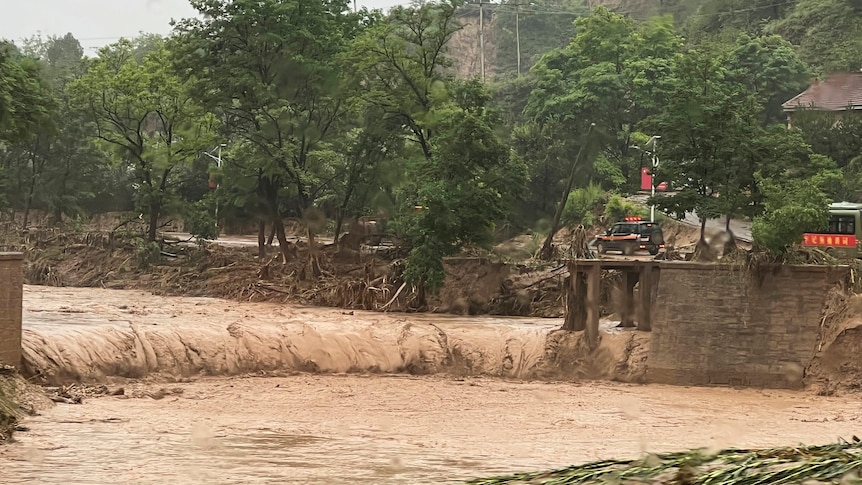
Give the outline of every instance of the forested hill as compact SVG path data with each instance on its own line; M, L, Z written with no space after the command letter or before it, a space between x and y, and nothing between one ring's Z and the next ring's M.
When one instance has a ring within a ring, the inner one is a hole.
M743 32L751 35L778 34L795 46L799 57L817 73L862 69L862 0L539 0L530 2L509 0L496 4L483 4L485 31L485 62L486 80L504 78L518 71L518 46L516 40L520 36L521 72L525 72L546 52L567 45L574 34L573 20L588 14L591 7L603 6L637 20L643 20L660 15L670 15L690 45L713 41L729 41ZM460 19L465 28L453 37L453 51L459 75L465 77L479 76L481 72L479 3L473 1L461 9Z

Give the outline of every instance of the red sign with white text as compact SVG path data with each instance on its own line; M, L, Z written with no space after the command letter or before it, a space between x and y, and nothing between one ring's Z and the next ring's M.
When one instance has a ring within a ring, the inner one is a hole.
M818 234L807 233L803 235L803 239L802 246L837 247L855 247L857 243L857 238L853 235Z

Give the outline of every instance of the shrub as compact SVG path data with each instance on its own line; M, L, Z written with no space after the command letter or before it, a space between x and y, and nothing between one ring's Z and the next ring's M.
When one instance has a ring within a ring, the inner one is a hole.
M594 216L594 211L599 208L605 197L605 194L600 185L590 183L587 187L579 188L572 191L569 196L565 207L562 214L562 223L567 226L579 224L589 227L595 223Z
M610 198L605 206L604 217L605 222L610 223L614 223L621 220L626 217L638 216L643 217L647 216L648 214L642 207L634 203L627 201L617 194L613 194Z

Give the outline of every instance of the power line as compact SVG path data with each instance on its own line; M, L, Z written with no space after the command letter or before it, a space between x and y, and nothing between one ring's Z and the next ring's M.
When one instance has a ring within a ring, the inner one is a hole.
M486 7L492 7L491 11L499 11L515 13L517 10L511 7L528 7L520 10L521 13L545 14L555 15L585 15L584 9L562 10L557 10L545 9L532 4L514 3L503 3L499 4L489 3L482 3ZM693 18L716 17L756 11L771 8L786 6L795 5L796 1L792 0L755 7L736 9L731 9L727 11L707 13L692 13L686 17ZM611 10L615 13L620 15L643 14L644 10ZM470 9L478 5L470 3L461 8ZM677 9L678 13L683 9ZM670 11L666 13L675 13Z

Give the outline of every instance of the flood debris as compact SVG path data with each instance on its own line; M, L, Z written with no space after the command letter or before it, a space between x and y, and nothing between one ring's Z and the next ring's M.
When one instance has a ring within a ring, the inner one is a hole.
M72 384L56 387L44 387L50 400L56 403L67 404L82 404L85 398L107 395L115 396L122 395L126 392L122 387L112 390L105 385L91 386L80 384Z
M666 454L651 454L636 460L606 460L547 472L525 473L465 482L472 485L531 484L617 484L628 483L651 484L704 484L719 485L742 484L808 483L834 484L858 483L862 474L862 443L858 437L852 436L851 440L823 446L803 446L766 449L728 449L712 453L702 449Z

